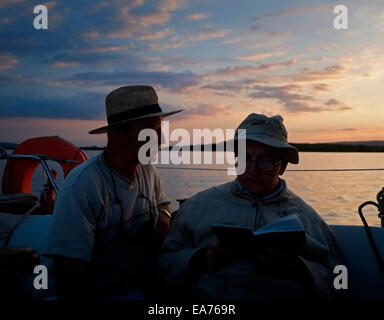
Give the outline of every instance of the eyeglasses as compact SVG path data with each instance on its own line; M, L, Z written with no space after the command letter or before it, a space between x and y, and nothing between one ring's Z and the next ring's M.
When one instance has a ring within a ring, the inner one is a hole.
M246 153L246 168L250 168L254 162L260 170L265 171L272 171L283 161L281 160L274 160L267 156L261 156L256 159L253 159L251 155L248 153Z

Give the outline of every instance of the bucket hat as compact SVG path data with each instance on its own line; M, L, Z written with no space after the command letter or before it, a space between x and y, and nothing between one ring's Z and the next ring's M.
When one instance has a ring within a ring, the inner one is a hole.
M235 132L235 141L238 140L238 129L246 129L246 140L249 140L261 143L276 148L282 148L287 150L286 159L289 163L298 164L299 162L299 154L296 148L288 143L288 133L283 123L284 119L281 115L277 115L269 117L262 114L251 113L245 120L241 122Z

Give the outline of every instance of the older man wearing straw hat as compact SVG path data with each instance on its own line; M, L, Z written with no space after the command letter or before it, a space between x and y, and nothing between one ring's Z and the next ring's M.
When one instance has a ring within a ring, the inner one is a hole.
M235 141L240 138L239 129L246 129L245 171L231 182L200 192L183 203L161 248L158 264L159 284L171 293L177 291L179 298L183 291L188 295L200 299L222 299L226 300L241 299L277 299L282 300L314 298L331 298L336 291L333 287L333 268L340 263L341 259L337 244L331 231L318 214L300 198L287 188L286 182L280 177L284 172L289 162L295 164L299 163L299 154L295 147L287 143L287 132L281 116L268 117L264 115L251 113L239 126L236 132ZM247 230L253 231L280 220L280 228L270 229L276 232L281 231L281 227L292 228L292 222L301 238L286 238L287 234L271 234L257 241Z
M161 134L161 118L182 111L163 112L158 103L158 96L151 86L127 86L116 89L107 95L106 100L107 125L89 132L91 134L108 133L108 142L106 150L73 170L64 181L58 194L44 254L56 258L56 287L59 298L70 299L100 298L105 299L146 299L149 294L149 289L153 284L153 267L156 252L169 227L169 201L164 193L158 173L152 165L143 165L139 163L138 152L143 142L138 141L138 134L143 129L150 128Z

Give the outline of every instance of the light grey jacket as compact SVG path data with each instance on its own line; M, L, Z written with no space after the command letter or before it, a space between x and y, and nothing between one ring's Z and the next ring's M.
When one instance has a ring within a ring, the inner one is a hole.
M334 292L333 285L333 269L335 265L342 264L342 259L333 233L315 210L287 188L283 179L283 191L275 197L267 200L261 201L240 192L236 179L234 181L202 191L189 199L182 205L161 248L157 267L159 285L167 289L177 290L188 285L191 275L188 268L190 259L196 251L217 240L210 226L216 223L237 225L250 227L254 230L285 216L296 213L304 226L306 233L307 249L305 253L299 257L304 263L314 279L317 296L325 298L332 296ZM242 259L219 271L205 274L193 284L192 290L195 297L206 299L268 299L290 297L290 292L296 291L289 289L295 285L288 281L284 286L281 279L277 280L261 274L255 262L246 259Z

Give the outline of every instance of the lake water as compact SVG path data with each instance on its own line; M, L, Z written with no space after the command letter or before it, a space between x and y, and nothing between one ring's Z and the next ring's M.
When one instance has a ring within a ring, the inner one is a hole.
M362 202L370 200L376 201L377 192L384 186L384 171L323 172L297 172L287 171L283 176L291 190L301 197L319 213L328 223L333 224L362 225L356 209ZM226 165L188 165L184 164L176 167L185 167L189 169L172 169L173 165L161 165L158 169L168 196L172 201L172 210L178 207L176 199L189 197L200 191L216 185L231 181L235 177L226 175ZM298 169L361 169L384 168L384 153L310 153L300 153L300 165L288 165L287 170ZM38 194L41 190L44 179L41 168L38 168L33 176L32 191ZM380 226L380 222L377 216L377 211L375 207L367 207L364 212L370 225ZM95 156L100 151L86 151L89 157ZM0 177L4 169L5 161L0 161ZM58 169L57 163L49 162L52 168ZM62 181L62 174L59 170L58 183ZM193 168L204 168L212 170L190 170ZM225 156L222 154L216 154L219 158Z

